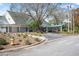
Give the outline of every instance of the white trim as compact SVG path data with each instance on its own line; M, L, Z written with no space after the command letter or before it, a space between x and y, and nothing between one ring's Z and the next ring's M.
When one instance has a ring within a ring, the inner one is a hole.
M7 11L5 15L5 17L9 24L15 24L15 22L12 18L8 11Z

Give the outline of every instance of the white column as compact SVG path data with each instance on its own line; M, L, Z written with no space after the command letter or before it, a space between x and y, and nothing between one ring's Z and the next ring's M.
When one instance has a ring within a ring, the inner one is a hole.
M69 22L70 20L70 13L68 11L68 20L67 18L68 24L68 32L70 32L70 26Z
M62 33L62 27L61 25L60 30Z
M70 30L69 28L70 26L69 22L70 18L70 13L69 9L70 11L70 6L68 6L68 33Z
M48 27L46 27L46 32L48 32Z

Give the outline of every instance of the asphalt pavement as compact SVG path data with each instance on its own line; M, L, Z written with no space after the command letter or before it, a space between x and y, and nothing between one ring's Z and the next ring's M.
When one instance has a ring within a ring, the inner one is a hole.
M67 37L57 34L53 34L49 33L46 35L45 33L45 35L49 40L53 40L55 38L56 39L57 37L57 40L51 41L45 44L39 45L29 49L26 48L14 51L6 52L4 53L0 53L1 56L79 56L79 35L73 36L65 36Z

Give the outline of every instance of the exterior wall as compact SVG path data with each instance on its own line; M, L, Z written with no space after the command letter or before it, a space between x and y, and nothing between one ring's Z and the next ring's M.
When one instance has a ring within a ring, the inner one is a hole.
M17 27L12 27L12 32L17 32Z
M20 27L20 32L26 32L26 27Z
M0 32L6 32L6 27L0 27Z
M15 22L12 18L8 12L6 12L5 15L5 17L9 24L15 24Z
M27 31L26 27L6 27L5 30L6 28L5 32L9 32L7 31L11 32L15 32L13 33L18 32L26 32ZM9 30L8 31L8 29L9 29Z
M17 28L15 27L6 27L6 32L17 32Z
M26 32L26 27L19 27L21 28L17 27L9 27L9 32ZM12 18L8 12L6 12L5 15L5 17L9 24L15 24L15 22ZM8 32L8 26L5 31ZM16 26L17 26L17 25L16 24Z
M0 32L26 32L27 31L26 27L21 27L23 26L19 27L15 27L9 26L11 27L5 26L7 27L0 27ZM7 24L9 25L16 24L13 18L11 16L8 11L7 11L4 16L5 17L7 22L9 22ZM5 25L5 24L4 23L4 25ZM16 25L16 26L17 26L18 25Z

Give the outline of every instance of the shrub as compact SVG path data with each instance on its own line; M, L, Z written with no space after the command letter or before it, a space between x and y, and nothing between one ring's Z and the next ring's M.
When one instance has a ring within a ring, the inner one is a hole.
M4 34L7 34L5 31Z
M31 45L33 43L29 42L29 40L26 40L25 44L27 45Z
M8 44L5 39L0 38L0 45L4 45Z
M29 28L33 29L32 30L32 31L36 31L39 25L39 22L37 20L33 20L29 23L31 24L28 24Z
M18 34L19 37L22 35Z
M75 33L79 33L79 26L75 26Z
M37 38L35 38L35 41L40 42L41 40Z
M20 42L22 42L21 38L19 41Z
M0 50L3 50L4 48L4 47L0 45Z
M26 38L26 35L23 35L23 38Z

